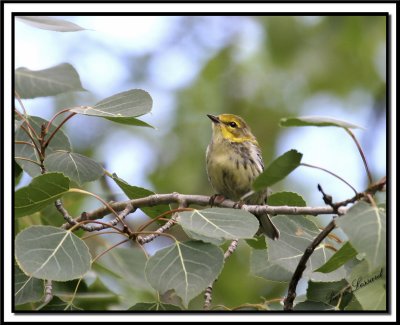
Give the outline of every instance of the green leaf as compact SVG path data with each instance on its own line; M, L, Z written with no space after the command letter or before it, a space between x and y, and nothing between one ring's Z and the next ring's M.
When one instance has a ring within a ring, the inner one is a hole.
M295 169L299 166L303 155L295 150L290 150L279 157L272 162L265 170L265 171L258 176L253 183L253 190L258 191L270 186L283 179Z
M127 182L120 178L114 173L112 176L112 178L116 183L128 197L130 199L136 199L156 194L156 193L146 189L128 184ZM160 205L152 207L142 207L140 208L145 214L151 218L154 218L170 210L169 205Z
M35 213L35 212L39 211L59 198L69 190L70 180L60 173L47 173L34 178L29 185L18 190L15 194L15 213L16 217L19 217Z
M25 131L20 128L15 131L15 140L19 141L23 141L31 143L33 145L23 144L15 144L15 157L21 157L33 160L39 163L40 161L39 157L37 153L34 148L32 140L28 136ZM71 145L69 139L63 131L59 129L46 149L46 154L49 155L57 150L62 150L71 151ZM24 160L20 159L16 159L20 166L32 177L40 175L41 171L39 166L31 162ZM39 117L33 116L27 116L28 120L30 124L37 134L40 135L41 131L41 126L49 122ZM50 134L56 129L56 125L52 124L49 129ZM39 142L36 141L37 146L40 148ZM25 128L28 129L28 128L25 123Z
M33 277L25 275L16 263L14 265L14 270L15 280L14 284L15 300L15 305L20 305L31 302L35 302L41 300L44 294L44 281Z
M346 242L325 264L314 271L315 272L329 273L335 270L350 260L358 254L358 252L354 249L350 243L351 242Z
M122 124L136 126L147 127L154 128L153 126L143 121L133 117L119 117L115 118L111 117L106 117L108 120Z
M319 282L309 281L307 291L307 299L313 301L322 302L329 305L333 306L337 306L340 301L340 307L338 308L342 309L352 298L351 287L346 280L342 279L341 281L327 282Z
M69 231L64 230L53 226L33 226L24 230L17 235L15 241L15 255L18 264L25 274L41 279L60 281L65 281L75 279L81 277L90 269L91 261L89 250L84 241Z
M67 62L47 69L34 71L24 67L16 69L15 74L15 90L21 98L26 99L47 96L54 96L63 93L73 91L86 91L82 86L79 75L73 66Z
M369 285L361 290L358 290L354 292L355 297L360 305L362 306L363 310L375 310L373 311L381 310L383 311L387 309L386 298L387 293L385 288L386 284L384 280L379 280Z
M197 234L208 237L219 239L229 240L245 238L252 238L259 228L259 223L256 217L250 213L246 211L238 209L212 208L207 209L188 211L179 213L177 221L185 231L188 230L193 235Z
M18 185L20 180L22 176L23 170L18 163L14 160L14 176L15 186Z
M38 310L43 311L76 311L81 310L83 309L79 308L72 304L68 302L63 301L63 300L56 296L54 296L52 300L48 303L45 305L41 306Z
M174 289L177 295L182 298L184 306L187 307L190 300L202 292L210 283L214 281L221 272L224 260L222 250L214 245L200 242L189 241L184 243L177 242L173 245L160 250L154 255L150 257L146 265L146 275L149 282L152 286L162 294L171 289Z
M359 253L364 253L366 259L369 263L371 270L385 265L386 261L386 213L383 209L376 208L361 200L348 210L347 213L340 217L336 222L337 226L341 228L348 237L351 244L357 251Z
M148 258L142 248L136 247L124 248L118 247L105 254L99 259L97 260L96 264L100 264L105 269L113 270L113 277L118 277L125 281L125 285L133 287L136 291L141 290L153 290L146 279L145 270L145 266Z
M333 126L345 128L355 128L364 129L363 127L343 121L335 119L330 117L318 116L306 116L302 117L284 118L280 120L280 126L288 127L309 126L316 126L320 127L329 126Z
M302 196L296 193L292 192L279 192L269 195L267 203L271 206L283 206L285 205L290 206L294 206L305 207L306 203Z
M315 222L304 216L288 216L278 215L273 218L274 223L280 231L280 239L276 241L267 238L268 246L268 257L270 262L279 265L289 272L293 273L297 267L300 260L307 248L312 242L317 235L321 232ZM313 272L313 270L325 264L330 257L334 254L331 250L325 247L325 243L334 245L328 237L316 248L307 263L304 271L303 276L317 281L332 281L339 280L345 277L347 273L344 267L339 268L334 272L327 274Z
M285 282L289 282L293 274L277 264L275 264L268 260L268 249L254 249L251 251L250 266L250 272L254 275L272 281Z
M26 24L36 28L47 30L62 32L72 32L85 30L85 29L76 24L72 23L68 21L57 18L46 16L16 16L16 20L17 19Z
M57 150L45 158L44 165L47 171L52 172L61 172L77 183L81 184L99 179L104 173L104 169L100 164L89 158L80 154L62 150Z
M160 302L153 302L151 303L138 303L128 309L128 310L145 311L168 311L170 310L174 311L183 310L179 307L171 304L164 304Z
M358 304L362 306L362 310L386 310L386 273L383 267L378 268L371 272L368 271L368 265L367 261L363 261L354 267L350 276L350 282L352 287L352 291L357 302L345 309L348 310L356 309Z
M263 249L267 249L266 238L264 235L257 235L253 237L253 238L245 240L248 245L254 249L260 250Z
M138 89L131 90L116 94L101 101L92 107L93 106L78 107L70 110L72 112L87 115L102 117L109 119L115 122L120 122L124 124L130 124L142 126L150 126L146 123L139 120L133 120L132 118L145 114L151 111L152 105L152 98L145 90Z

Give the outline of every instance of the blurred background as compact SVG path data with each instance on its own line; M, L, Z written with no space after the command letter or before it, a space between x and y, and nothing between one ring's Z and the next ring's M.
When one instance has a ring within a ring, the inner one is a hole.
M205 151L211 136L211 124L206 114L232 113L242 116L250 125L262 148L265 165L288 150L295 149L303 153L303 162L323 167L339 175L360 191L366 188L368 181L362 161L354 143L343 129L331 127L280 128L279 121L285 117L318 115L332 117L365 127L354 131L362 146L375 182L386 173L386 17L382 16L150 16L117 16L59 16L89 30L79 32L61 33L33 28L19 21L15 22L15 66L36 70L48 68L63 62L71 63L79 73L84 88L89 91L23 101L28 113L48 119L63 108L93 104L106 97L133 88L141 88L149 92L153 99L153 112L141 118L156 129L126 126L95 117L75 116L64 127L75 151L90 156L130 184L147 188L159 193L214 194L208 182L205 167ZM248 275L249 254L245 247L228 261L214 298L217 304L221 297L232 305L259 300L260 296L278 297L286 285L271 286L267 281ZM353 191L335 178L318 170L300 167L285 180L275 185L272 190L298 192L310 206L322 206L323 202L317 188L318 183L337 201L352 197ZM88 189L98 194L118 200L126 199L119 188L107 181L87 184ZM70 208L77 215L84 205L86 211L99 206L96 200L78 198L81 204ZM163 245L162 239L147 247L150 253ZM20 187L29 183L29 177L25 175ZM320 223L325 224L328 219L323 217Z

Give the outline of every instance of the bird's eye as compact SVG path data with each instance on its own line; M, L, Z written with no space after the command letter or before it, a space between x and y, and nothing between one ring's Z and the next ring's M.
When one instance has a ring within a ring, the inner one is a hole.
M230 127L235 128L237 127L237 124L234 122L230 122L229 125Z

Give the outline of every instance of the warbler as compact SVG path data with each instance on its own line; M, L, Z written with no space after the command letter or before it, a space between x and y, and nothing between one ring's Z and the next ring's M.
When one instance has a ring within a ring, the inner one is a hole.
M243 196L252 190L252 184L254 180L264 169L264 165L259 145L255 137L246 123L241 117L231 114L222 114L217 116L206 114L212 120L212 136L211 141L207 148L206 155L206 163L208 178L214 190L220 195L234 201L240 201ZM279 231L272 222L267 213L260 216L257 216L260 222L260 229L264 234L273 239L279 239ZM266 203L267 195L267 189L244 198L243 203L261 205Z

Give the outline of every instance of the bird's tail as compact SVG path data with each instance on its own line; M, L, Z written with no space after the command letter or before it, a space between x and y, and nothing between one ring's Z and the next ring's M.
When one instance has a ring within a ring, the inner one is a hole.
M260 228L259 232L263 233L270 238L276 240L274 239L279 239L279 235L280 235L279 231L272 221L268 214L265 213L265 214L258 216L258 218L260 222Z

